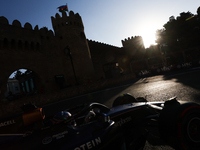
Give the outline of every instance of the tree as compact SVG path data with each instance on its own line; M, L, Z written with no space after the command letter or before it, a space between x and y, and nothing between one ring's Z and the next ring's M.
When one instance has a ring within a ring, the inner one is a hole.
M196 46L199 45L199 42L198 42L200 38L199 31L199 22L197 19L197 17L194 17L194 19L190 19L189 21L186 21L186 19L192 16L194 16L192 13L188 12L183 12L175 19L174 15L170 17L168 22L162 26L165 28L156 31L156 43L160 45L162 47L169 47L167 48L171 51L174 51L182 49L186 49L192 46Z
M14 77L15 79L19 79L22 75L23 73L19 70L17 70Z
M26 75L33 73L32 72L32 71L28 69L23 73Z

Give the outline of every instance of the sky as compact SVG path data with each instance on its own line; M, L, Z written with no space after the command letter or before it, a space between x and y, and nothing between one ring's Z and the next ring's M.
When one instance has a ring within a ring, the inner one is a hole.
M56 8L67 3L69 11L73 11L75 13L79 13L82 19L84 26L85 34L87 39L111 45L119 47L122 47L122 42L120 41L136 36L142 36L144 44L146 48L155 43L155 36L156 30L163 28L163 25L169 21L169 17L174 16L175 18L183 12L191 12L192 14L196 14L196 10L200 5L200 0L133 0L5 0L1 0L0 9L0 16L3 16L7 18L10 25L16 19L21 22L22 28L26 22L29 22L33 28L37 25L41 28L46 26L48 29L53 31L51 21L51 16L55 16L56 13L62 14Z

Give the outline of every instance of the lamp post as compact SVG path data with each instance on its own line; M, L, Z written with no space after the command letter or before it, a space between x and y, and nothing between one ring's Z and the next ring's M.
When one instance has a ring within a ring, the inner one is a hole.
M65 55L67 56L67 54L70 58L73 71L76 83L77 86L78 84L78 82L76 76L73 62L70 48L68 45L66 48L64 48ZM68 52L66 54L66 50L67 48Z

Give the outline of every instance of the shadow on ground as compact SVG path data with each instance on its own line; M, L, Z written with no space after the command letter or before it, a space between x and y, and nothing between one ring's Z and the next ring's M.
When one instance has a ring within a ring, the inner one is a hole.
M197 67L197 69L193 68L195 69L182 70L182 71L172 73L164 76L164 80L169 80L176 79L175 83L176 82L178 82L183 84L184 86L192 88L192 89L197 92L194 92L192 95L192 96L196 101L197 99L199 103L200 101L200 92L197 91L200 91L200 71Z
M108 87L108 88L97 91L74 97L63 100L56 102L43 106L42 106L45 112L46 116L51 116L58 112L74 106L79 105L84 103L88 103L95 102L101 103L103 104L109 100L111 101L111 104L118 95L119 97L119 93L120 93L130 86L132 83L133 84L139 80L140 79L135 79L133 80L124 82L117 85ZM109 107L111 107L111 105L106 105ZM112 90L110 89L115 89L116 90ZM131 84L129 83L131 82Z

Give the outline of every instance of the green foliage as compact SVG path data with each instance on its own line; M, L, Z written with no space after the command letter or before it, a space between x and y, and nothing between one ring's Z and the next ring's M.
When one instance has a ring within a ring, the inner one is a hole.
M18 71L16 72L14 77L15 79L19 79L22 75L23 74L20 70L16 70Z
M199 31L200 23L200 19L199 21L198 17L193 17L193 18L186 21L186 19L191 17L194 16L192 13L188 12L184 12L180 13L180 16L176 17L176 20L174 16L172 16L170 17L168 22L162 26L165 28L157 30L156 35L156 43L158 44L163 48L168 51L177 51L181 49L186 49L191 47L200 46L200 29Z
M28 69L24 72L23 72L19 70L17 70L14 76L14 78L18 80L23 77L33 73L31 70Z

